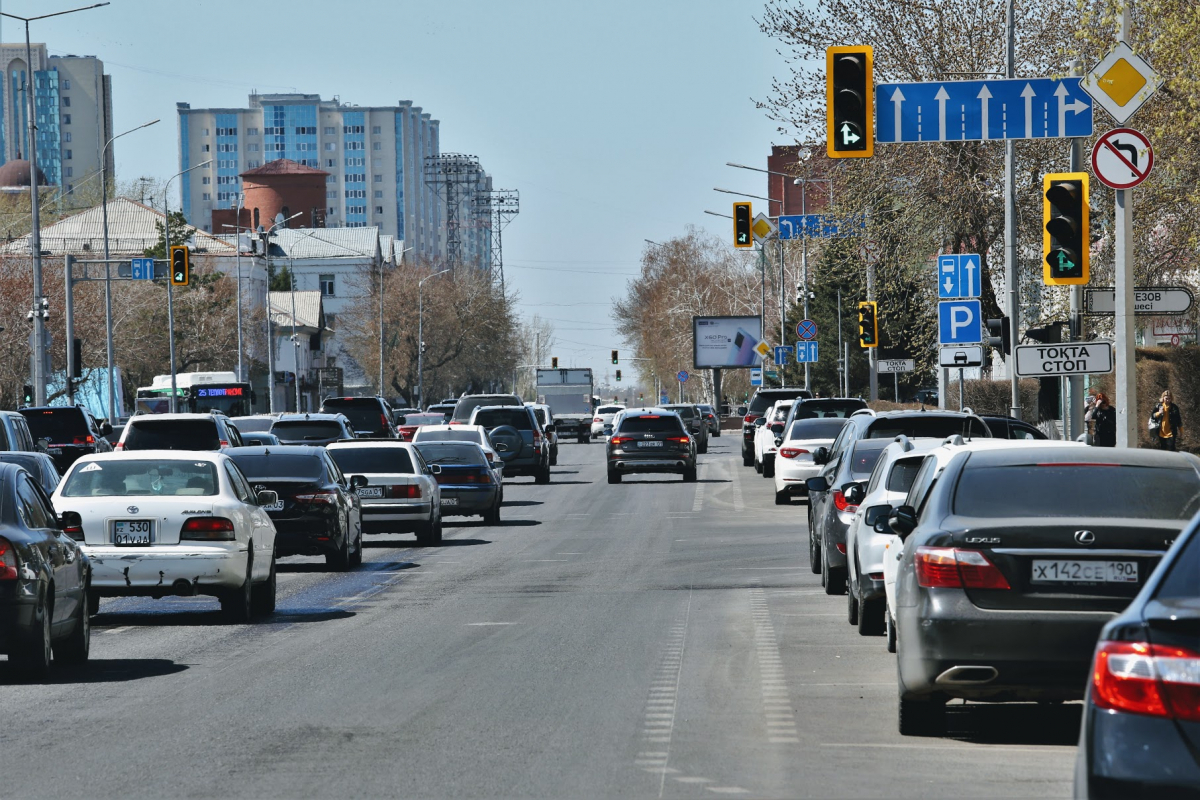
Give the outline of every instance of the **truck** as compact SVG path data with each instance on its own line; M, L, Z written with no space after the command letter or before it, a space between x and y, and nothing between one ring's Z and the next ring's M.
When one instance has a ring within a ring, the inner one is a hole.
M582 368L552 369L538 368L536 390L539 402L549 406L553 415L557 435L560 440L576 438L580 444L590 443L591 422L593 413L593 377L591 369Z

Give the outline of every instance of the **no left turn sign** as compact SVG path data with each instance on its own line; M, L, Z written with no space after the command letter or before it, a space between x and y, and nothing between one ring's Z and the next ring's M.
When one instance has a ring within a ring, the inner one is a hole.
M1102 135L1094 146L1092 153L1092 171L1103 184L1115 189L1130 189L1142 183L1149 174L1154 162L1153 150L1146 136L1135 130L1127 128L1117 128Z

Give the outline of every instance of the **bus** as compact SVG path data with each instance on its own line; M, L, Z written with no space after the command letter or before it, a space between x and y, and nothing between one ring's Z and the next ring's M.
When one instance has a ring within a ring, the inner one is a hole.
M231 417L252 415L251 407L255 399L250 383L238 381L235 373L230 371L180 373L176 374L176 411L180 413L203 413L218 411ZM151 386L137 388L135 402L136 413L143 414L169 413L170 409L171 375L159 375L154 377Z

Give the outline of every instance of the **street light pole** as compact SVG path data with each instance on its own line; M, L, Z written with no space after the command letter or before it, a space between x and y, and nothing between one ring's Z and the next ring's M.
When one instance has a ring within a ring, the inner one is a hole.
M417 408L422 408L424 403L423 384L423 353L425 348L423 338L423 284L433 278L451 271L446 269L420 280L418 284L419 306L418 349L418 397Z
M290 220L302 215L302 211L289 217L275 222L270 229L264 230L259 226L267 272L266 301L265 305L266 315L267 350L267 382L268 404L269 413L275 414L274 344L272 311L270 297L271 290L270 283L273 277L269 243L269 238L277 228Z
M237 281L236 292L237 314L237 371L238 381L242 382L246 380L244 373L244 357L242 311L242 275L240 261L240 232L241 212L244 200L244 194L239 190L236 209L235 234L235 258Z
M34 405L41 406L46 404L45 345L44 335L45 323L42 306L43 296L43 285L41 267L41 250L37 168L36 130L36 107L32 83L33 67L29 26L29 22L109 5L105 2L74 9L31 17L23 17L0 11L0 16L23 21L25 29L26 70L25 89L28 111L28 158L30 165L30 188L32 232L31 239L32 253L33 305L31 317L33 324L33 363L31 373L34 390Z
M384 360L385 356L384 339L384 284L383 259L381 259L379 267L380 271L379 280L379 334L380 338L379 351L379 395L384 396ZM402 261L405 253L412 251L415 247L403 248L396 262Z
M117 139L128 134L158 123L158 118L110 138L103 147L101 153L102 198L102 212L105 270L105 297L106 343L108 387L108 417L110 425L117 421L115 382L114 335L112 317L112 291L111 287L109 234L107 208L108 190L107 161L106 154L109 147Z
M167 284L169 344L171 388L171 394L169 403L170 413L176 413L177 405L177 377L175 339L173 317L173 265L171 259L171 246L169 222L169 184L176 178L191 171L212 164L212 158L206 161L184 170L170 177L164 186L164 234L165 252L169 274Z

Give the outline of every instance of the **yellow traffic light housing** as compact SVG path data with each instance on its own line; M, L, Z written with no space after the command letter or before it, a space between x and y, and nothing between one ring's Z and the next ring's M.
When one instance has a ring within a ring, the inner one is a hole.
M1086 285L1090 279L1089 184L1089 175L1085 172L1071 173L1052 173L1044 176L1043 278L1046 285Z
M873 156L874 138L873 48L869 46L841 46L827 48L826 59L827 101L827 154L829 158L861 158Z
M754 244L752 229L752 204L748 202L734 202L733 207L734 231L734 248L752 248Z
M552 363L551 364L552 368L557 369L558 367L558 357L552 357L551 361Z
M187 286L190 282L190 255L188 246L172 246L170 250L170 256L171 272L170 281L173 286Z
M858 336L860 347L867 348L878 347L878 334L877 303L873 301L858 302L859 330Z

